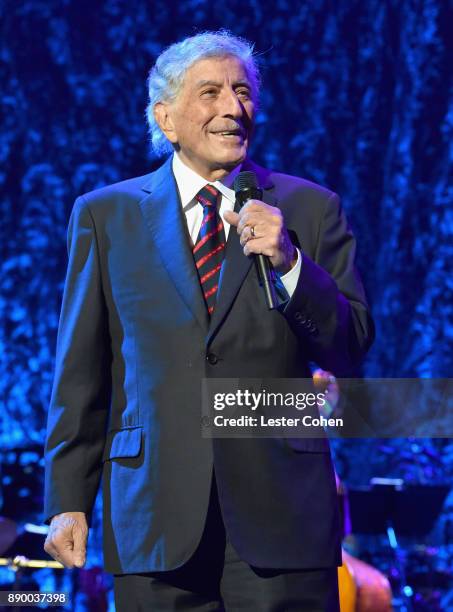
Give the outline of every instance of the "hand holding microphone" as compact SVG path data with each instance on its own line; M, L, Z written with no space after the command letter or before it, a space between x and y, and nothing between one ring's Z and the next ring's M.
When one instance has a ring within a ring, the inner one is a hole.
M297 252L289 237L280 208L270 206L262 201L262 192L257 183L256 175L252 172L243 171L237 176L234 183L234 187L236 194L236 201L240 207L239 213L229 211L225 212L224 217L227 222L236 227L246 256L255 256L256 264L261 283L265 292L266 301L269 308L275 308L278 304L273 283L274 270L281 274L287 273L295 264L297 260Z

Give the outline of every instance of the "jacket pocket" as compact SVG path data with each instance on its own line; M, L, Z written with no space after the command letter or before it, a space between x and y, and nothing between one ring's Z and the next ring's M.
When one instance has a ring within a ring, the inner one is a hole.
M128 457L137 457L140 453L142 444L143 426L137 426L111 431L107 433L106 443L104 449L102 460L105 461L109 459Z

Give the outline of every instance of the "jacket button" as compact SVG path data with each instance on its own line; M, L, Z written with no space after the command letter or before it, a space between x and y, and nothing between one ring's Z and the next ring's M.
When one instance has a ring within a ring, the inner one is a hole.
M213 353L208 353L206 358L210 365L215 365L218 361L218 356Z

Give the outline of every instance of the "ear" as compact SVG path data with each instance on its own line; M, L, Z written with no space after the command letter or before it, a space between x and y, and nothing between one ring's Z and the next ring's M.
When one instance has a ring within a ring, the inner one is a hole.
M159 102L154 105L153 112L154 117L157 123L162 131L171 143L176 143L177 141L176 130L171 116L170 107L169 103L163 102Z

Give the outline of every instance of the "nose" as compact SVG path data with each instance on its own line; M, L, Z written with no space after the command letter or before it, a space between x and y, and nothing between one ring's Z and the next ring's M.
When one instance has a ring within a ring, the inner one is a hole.
M233 89L225 89L219 99L219 103L220 107L219 110L221 115L236 118L242 117L244 110L242 105L236 93Z

